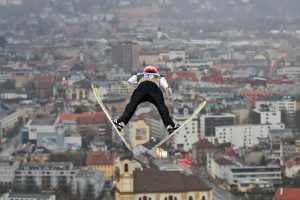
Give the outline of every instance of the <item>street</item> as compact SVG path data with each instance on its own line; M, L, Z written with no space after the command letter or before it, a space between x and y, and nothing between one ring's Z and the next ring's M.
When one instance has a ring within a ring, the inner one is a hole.
M229 191L221 189L221 188L214 183L212 186L213 186L212 199L215 200L241 200L244 198L241 196L236 196L230 193Z

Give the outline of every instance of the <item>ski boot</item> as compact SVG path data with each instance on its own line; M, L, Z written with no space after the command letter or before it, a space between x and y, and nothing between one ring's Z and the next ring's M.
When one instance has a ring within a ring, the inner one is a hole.
M170 125L169 124L166 128L169 135L173 133L174 131L180 127L179 124L174 124L174 126Z
M125 126L124 122L118 122L117 119L114 119L112 120L115 126L117 127L118 131L121 131Z

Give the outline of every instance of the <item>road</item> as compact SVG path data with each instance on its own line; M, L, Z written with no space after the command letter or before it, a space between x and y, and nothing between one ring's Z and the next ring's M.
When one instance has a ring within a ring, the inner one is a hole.
M241 196L236 196L230 193L229 191L225 190L222 189L215 184L213 184L212 199L215 200L241 200L244 198Z

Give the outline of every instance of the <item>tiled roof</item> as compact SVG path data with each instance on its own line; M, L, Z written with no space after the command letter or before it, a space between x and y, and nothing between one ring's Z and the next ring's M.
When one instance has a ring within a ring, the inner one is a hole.
M285 163L285 167L289 168L295 165L300 165L300 156L296 156L298 157L295 157L286 161Z
M144 169L136 169L134 172L134 193L155 193L159 192L161 193L165 192L165 193L195 191L207 191L212 189L200 179L196 176L192 175L185 175L178 171L161 171L157 169L146 168Z
M114 163L114 157L110 152L98 151L96 152L91 151L87 152L86 164L89 165L113 165Z
M207 149L216 149L216 145L215 145L206 139L200 139L198 142L194 143L194 146L199 150L204 149L202 150Z
M104 112L99 112L95 113L61 113L59 116L59 120L63 121L66 120L77 120L79 118L88 118L101 117L105 115Z
M300 192L300 188L278 188L274 196L274 200L299 200Z

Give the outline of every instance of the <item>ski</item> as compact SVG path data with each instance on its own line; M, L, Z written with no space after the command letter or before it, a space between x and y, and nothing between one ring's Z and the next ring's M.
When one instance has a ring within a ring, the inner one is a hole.
M104 112L112 125L117 132L119 136L122 140L123 142L130 151L133 151L131 146L126 140L124 137L123 131L120 132L117 128L113 122L110 114L104 105L100 96L98 92L98 88L95 84L91 84L92 89L95 97L97 101L101 108Z
M154 146L151 150L153 150L158 147L160 146L170 138L174 135L180 130L189 122L196 116L197 116L202 109L203 109L206 104L206 101L203 102L199 105L191 116L179 126L180 127L176 129L173 133L169 134L167 132L167 134L159 143Z

